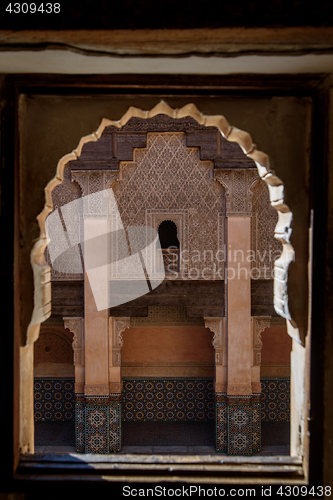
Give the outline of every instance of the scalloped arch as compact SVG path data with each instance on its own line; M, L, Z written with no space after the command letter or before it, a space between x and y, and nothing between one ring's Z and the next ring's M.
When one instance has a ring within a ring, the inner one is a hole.
M180 243L181 239L181 231L179 227L179 221L177 220L173 220L170 216L166 215L164 219L160 221L158 225L158 230L160 226L163 222L164 222L168 221L174 223L176 227L176 231L177 237Z
M207 116L201 113L193 103L174 109L162 101L149 111L144 110L131 106L119 121L114 121L104 118L96 132L83 137L75 150L61 158L58 163L55 177L45 186L45 206L37 218L40 229L40 235L31 252L31 260L34 276L34 307L27 334L27 345L31 344L38 338L40 325L44 321L51 315L51 284L50 269L44 258L44 251L48 242L45 223L47 215L52 211L53 207L51 195L54 187L62 183L64 168L67 163L77 159L80 155L85 143L99 140L106 126L115 126L120 128L133 117L145 119L150 118L159 114L164 114L176 119L190 116L203 126L215 126L226 140L238 143L244 154L254 161L258 171L259 177L267 183L269 189L271 205L278 211L278 222L275 229L275 237L281 241L283 245L281 257L275 261L274 277L274 306L277 313L287 320L288 334L302 344L297 326L291 318L288 305L287 282L289 264L294 259L294 250L290 242L292 213L284 200L284 187L283 183L270 168L269 159L267 154L257 149L249 133L229 125L225 117L220 115Z

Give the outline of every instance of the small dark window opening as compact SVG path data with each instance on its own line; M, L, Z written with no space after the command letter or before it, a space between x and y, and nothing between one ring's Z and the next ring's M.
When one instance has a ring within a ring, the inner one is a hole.
M166 272L179 272L179 254L180 246L179 241L177 235L177 227L175 223L171 221L167 220L162 222L159 226L158 231L160 243L162 250L164 265Z

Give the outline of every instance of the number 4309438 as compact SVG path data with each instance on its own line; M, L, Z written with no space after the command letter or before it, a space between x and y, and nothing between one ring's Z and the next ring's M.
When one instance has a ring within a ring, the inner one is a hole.
M9 3L5 10L10 13L21 13L25 14L30 13L30 14L39 13L44 13L48 14L53 13L60 13L60 3L42 3L38 4L34 3Z

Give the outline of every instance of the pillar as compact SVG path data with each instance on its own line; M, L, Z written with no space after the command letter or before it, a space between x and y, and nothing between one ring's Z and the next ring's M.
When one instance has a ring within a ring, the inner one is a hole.
M122 411L121 407L122 391L121 358L121 351L123 344L123 337L122 337L124 330L130 327L130 317L110 317L109 320L109 382L110 404L110 420L109 424L110 428L109 435L109 446L110 452L120 451L121 447L120 437L121 435L121 417Z
M225 187L226 201L227 235L227 253L225 274L226 292L226 349L227 353L226 384L221 386L221 392L216 391L216 414L217 438L216 447L217 451L226 452L231 455L250 455L254 452L259 451L261 446L260 431L260 387L257 380L253 383L252 376L257 373L253 369L253 326L251 316L251 265L250 258L251 244L252 186L259 178L256 169L232 169L215 171L215 178Z
M85 436L84 413L85 409L84 402L85 367L84 354L84 320L80 317L63 317L65 328L69 329L73 335L72 345L74 353L75 383L75 444L76 452L85 452Z
M109 274L108 237L110 217L113 213L110 203L105 173L101 171L74 172L73 177L81 186L83 198L83 207L82 222L84 237L82 252L84 267L84 320L80 324L81 342L74 337L73 343L75 367L76 415L76 451L95 454L106 454L120 450L121 444L121 410L120 406L121 390L114 391L113 378L110 385L109 360L110 353L109 346ZM79 325L69 322L74 318L66 318L67 324L74 329L79 330Z

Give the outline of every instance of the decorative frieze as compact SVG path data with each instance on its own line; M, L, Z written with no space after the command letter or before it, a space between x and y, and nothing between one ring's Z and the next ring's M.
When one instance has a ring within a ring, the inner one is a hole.
M182 306L166 305L148 306L148 316L144 317L134 317L130 319L130 326L134 327L151 326L204 326L204 322L202 318L198 318L188 317L186 314L186 308Z
M109 388L108 384L88 384L90 385L85 385L84 392L86 396L105 396L109 395Z

